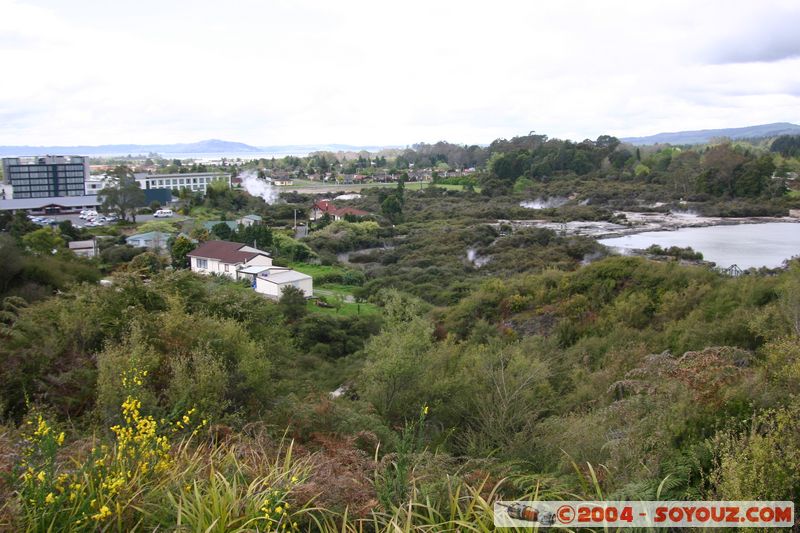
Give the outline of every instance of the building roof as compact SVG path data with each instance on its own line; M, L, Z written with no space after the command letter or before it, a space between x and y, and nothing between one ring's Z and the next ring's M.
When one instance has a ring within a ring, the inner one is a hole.
M266 270L268 270L273 267L258 265L252 265L238 270L238 272L246 274L258 274Z
M134 174L135 179L151 179L174 178L182 178L211 177L218 176L225 177L228 175L223 172L213 172L191 173L156 174L143 172Z
M95 244L94 240L89 239L91 240L72 241L68 243L68 247L72 250L79 249L94 249Z
M12 199L0 200L0 210L33 209L40 209L49 206L56 206L66 208L74 208L88 206L97 206L101 204L96 195L90 195L88 196L75 196L53 197L34 198L24 199Z
M272 268L259 274L259 278L272 283L279 284L288 283L308 279L312 279L312 277L308 275L292 270L280 268L280 269Z
M257 252L240 250L243 248L248 248L248 250L255 250L254 248L248 247L244 244L226 241L212 240L204 243L199 246L193 251L187 255L191 257L198 257L218 260L230 264L246 262L259 255L263 255L268 256L268 253L258 250Z
M242 217L241 218L243 219L247 219L255 221L261 221L264 219L260 216L255 214L250 214Z
M172 235L168 233L157 231L152 231L144 233L132 235L126 238L126 240L160 240L166 242Z
M338 216L342 217L346 215L359 216L366 216L371 213L358 209L350 207L336 208L330 200L319 200L313 204L313 207L323 212L334 216Z

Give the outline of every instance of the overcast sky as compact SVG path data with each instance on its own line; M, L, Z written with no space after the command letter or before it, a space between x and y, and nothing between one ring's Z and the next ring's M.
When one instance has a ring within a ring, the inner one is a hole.
M799 0L721 1L474 1L151 0L0 0L0 144L54 145L191 142L212 137L262 146L305 143L343 143L363 145L404 145L419 142L489 143L496 138L536 132L579 140L605 134L628 136L680 130L741 126L784 121L800 123L800 4Z

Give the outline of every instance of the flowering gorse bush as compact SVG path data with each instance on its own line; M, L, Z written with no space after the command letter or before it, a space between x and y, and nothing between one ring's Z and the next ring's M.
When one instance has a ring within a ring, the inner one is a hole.
M263 518L266 523L268 531L276 531L297 530L298 526L297 522L293 522L289 513L290 504L287 499L291 486L284 489L273 489L268 491L260 509L264 513ZM294 475L289 482L292 486L298 482L298 478Z
M172 425L141 414L141 401L130 394L121 406L123 422L110 428L115 438L112 447L104 444L92 448L88 457L81 461L57 462L58 450L64 445L65 433L55 431L39 412L35 411L25 425L21 461L19 465L19 495L29 525L35 529L76 530L93 530L116 518L121 524L125 513L133 513L131 505L144 487L162 477L174 465L170 453L172 447L168 436L189 430L193 436L207 421L196 423L192 420L195 410L190 410ZM122 376L125 386L142 386L147 372L136 372Z

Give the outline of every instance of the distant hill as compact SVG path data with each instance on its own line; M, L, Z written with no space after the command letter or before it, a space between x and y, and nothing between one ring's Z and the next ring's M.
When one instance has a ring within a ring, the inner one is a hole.
M163 156L168 156L172 154L195 154L199 156L205 154L262 154L266 155L273 154L277 157L281 157L286 154L302 155L319 151L377 151L388 147L376 146L358 146L339 144L313 145L290 145L257 147L242 143L213 139L190 143L164 144L116 144L92 146L83 145L71 146L0 146L0 156L64 155L108 156L145 155L151 153L156 153Z
M713 138L727 137L733 139L758 138L771 137L788 134L800 134L800 125L784 122L738 128L716 129L660 133L651 136L623 138L622 141L636 145L669 144L675 145L698 144L709 143Z
M242 143L211 139L193 143L161 144L146 145L142 144L119 144L92 146L81 145L75 146L0 146L0 155L7 156L40 155L44 154L57 155L125 155L130 154L135 155L153 153L166 154L181 153L192 154L215 153L238 153L261 152L262 149Z

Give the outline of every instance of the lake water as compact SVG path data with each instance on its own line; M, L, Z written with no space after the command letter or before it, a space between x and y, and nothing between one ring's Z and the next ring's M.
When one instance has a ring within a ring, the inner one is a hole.
M598 240L601 244L623 250L644 249L653 244L666 248L671 246L690 247L702 253L705 260L714 262L721 267L728 267L735 264L744 269L752 267L780 267L784 260L800 254L800 224L794 223L771 222L765 223L685 228L672 231L655 231Z

